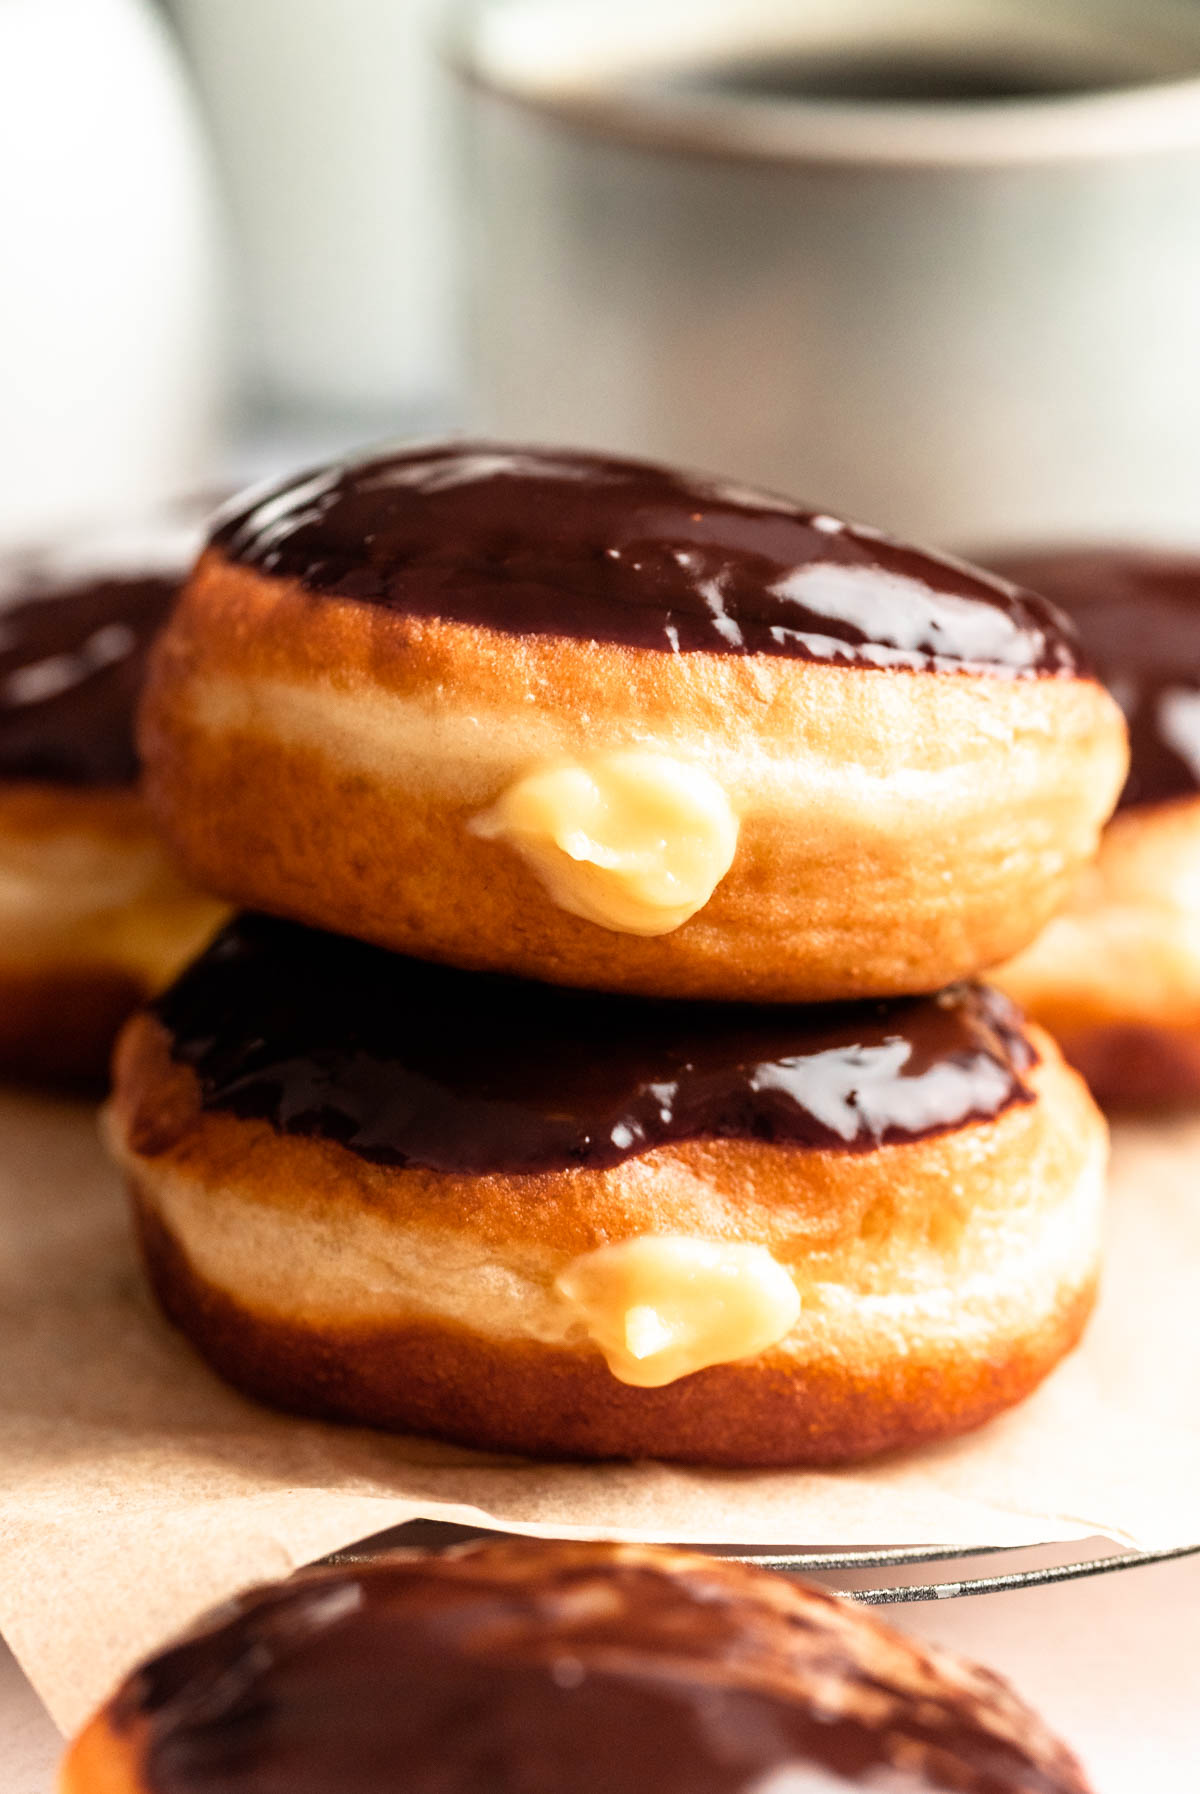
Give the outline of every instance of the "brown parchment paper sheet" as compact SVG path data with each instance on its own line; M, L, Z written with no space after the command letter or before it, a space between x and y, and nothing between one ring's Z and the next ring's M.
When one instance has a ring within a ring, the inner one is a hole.
M706 1472L653 1465L548 1466L291 1420L251 1405L218 1382L155 1312L139 1280L119 1184L99 1148L94 1115L86 1106L0 1093L0 1628L61 1726L74 1728L138 1657L226 1595L413 1517L425 1517L542 1533L783 1546L1016 1545L1097 1535L1145 1547L1191 1542L1200 1527L1200 1121L1120 1127L1115 1142L1110 1263L1100 1309L1084 1347L1023 1408L967 1440L903 1459L842 1472Z

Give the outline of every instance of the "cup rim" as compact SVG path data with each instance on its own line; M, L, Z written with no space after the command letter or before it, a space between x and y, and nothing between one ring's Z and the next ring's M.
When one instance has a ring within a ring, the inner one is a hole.
M619 145L752 163L909 168L1034 165L1115 159L1200 147L1200 74L1091 91L973 102L847 101L797 97L782 101L749 96L627 93L617 88L558 92L505 77L488 64L476 25L477 13L470 6L453 14L441 32L441 58L464 88L544 117L563 128Z

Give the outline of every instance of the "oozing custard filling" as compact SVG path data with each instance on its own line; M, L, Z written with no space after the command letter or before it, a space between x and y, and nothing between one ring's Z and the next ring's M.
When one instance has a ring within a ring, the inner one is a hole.
M790 1333L800 1313L800 1298L791 1274L761 1245L710 1241L681 1235L647 1235L601 1247L574 1260L556 1279L555 1290L576 1312L616 1379L638 1387L660 1387L707 1367L757 1355Z
M658 753L630 750L601 755L584 764L570 764L532 772L509 787L491 809L471 821L471 831L487 839L507 842L528 862L558 907L615 932L654 937L675 930L705 906L732 863L738 838L738 820L724 788L703 768Z

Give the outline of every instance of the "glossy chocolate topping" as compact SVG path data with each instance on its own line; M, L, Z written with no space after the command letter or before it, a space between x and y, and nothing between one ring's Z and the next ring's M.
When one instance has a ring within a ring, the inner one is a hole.
M170 1035L173 1058L196 1070L205 1107L266 1121L283 1133L330 1138L376 1163L475 1173L609 1166L667 1142L704 1136L745 1138L823 1148L861 1149L941 1132L1029 1099L1024 1077L1034 1057L1008 999L984 987L963 986L938 997L841 1006L764 1008L629 1000L438 967L274 919L245 915L229 925L153 1007Z
M228 559L325 594L513 633L543 633L676 652L759 653L874 667L967 669L1009 674L1074 674L1082 668L1072 627L1049 604L993 577L828 515L804 512L784 499L642 463L582 454L452 442L411 448L306 474L226 516L212 539Z
M1125 713L1131 741L1131 770L1119 804L1123 807L1155 803L1200 792L1200 555L1129 549L1093 549L1010 554L1000 562L1004 572L1046 594L1075 618L1087 655Z
M200 543L203 512L199 504L155 524L0 564L0 778L83 785L133 783L138 770L134 739L134 717L150 643L165 619Z
M140 1783L152 1794L490 1794L805 1794L832 1783L981 1794L1088 1794L1075 1761L996 1678L897 1638L822 1592L760 1587L761 1572L671 1557L669 1569L644 1554L603 1545L490 1547L447 1558L393 1557L366 1567L315 1573L249 1594L215 1617L209 1628L148 1663L119 1691L110 1714L119 1733L138 1726Z

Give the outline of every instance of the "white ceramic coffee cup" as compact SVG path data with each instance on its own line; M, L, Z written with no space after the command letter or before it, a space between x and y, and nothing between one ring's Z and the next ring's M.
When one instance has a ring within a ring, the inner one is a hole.
M461 21L450 53L463 80L473 296L471 335L479 423L499 433L645 452L757 480L945 544L1103 534L1200 540L1200 6L1156 0L1004 5L992 0L614 0L489 0ZM824 56L972 60L1019 87L1031 68L1058 92L977 102L767 98L704 77L733 59L764 62L783 49L800 61Z

